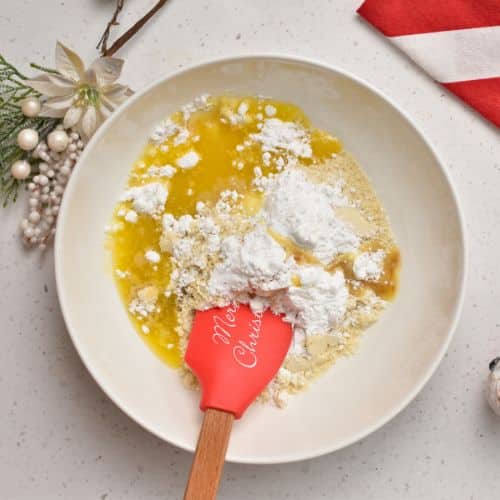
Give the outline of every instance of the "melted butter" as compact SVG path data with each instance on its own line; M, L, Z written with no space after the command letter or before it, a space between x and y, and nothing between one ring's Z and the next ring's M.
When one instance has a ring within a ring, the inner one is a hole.
M138 332L149 346L165 361L172 366L179 366L181 359L178 347L178 337L175 331L176 324L175 303L173 297L167 298L163 292L170 279L171 268L169 259L163 255L159 263L155 265L147 261L144 255L147 250L154 250L159 251L158 244L161 229L158 222L148 217L142 217L137 224L126 224L123 230L115 232L109 242L114 268L127 273L125 278L116 277L117 286L126 307L139 291L148 286L155 287L158 298L155 306L160 310L150 314L141 321L131 314L130 318ZM144 325L150 330L146 335L142 329Z
M356 255L354 254L341 254L335 258L332 262L325 266L321 261L310 252L302 248L292 241L270 228L268 228L268 232L278 244L283 247L288 257L292 256L299 265L313 265L320 266L330 272L341 270L348 281L350 292L354 295L358 295L364 292L363 287L370 288L380 297L386 300L392 300L396 295L399 279L399 271L401 263L400 252L396 247L391 247L390 249L382 248L386 254L383 265L383 270L379 279L375 281L363 281L363 286L360 286L358 281L353 272L353 265ZM374 251L381 249L381 246L369 242L361 246L361 252ZM296 276L292 276L292 283L296 286L300 286L300 279Z
M305 165L321 162L342 150L340 142L326 132L312 128L306 116L297 106L273 100L251 97L239 98L226 96L212 99L210 108L193 113L186 123L179 112L171 116L172 120L188 129L190 134L186 142L176 145L174 136L157 145L148 144L131 171L128 186L135 186L150 182L163 182L169 191L165 212L177 216L195 213L197 201L213 204L223 190L235 190L243 195L242 208L249 216L257 213L262 206L263 196L252 188L255 167L261 167L264 177L278 170L273 160L269 166L263 165L260 145L253 143L241 147L252 133L259 132L258 124L265 115L265 105L272 105L276 110L275 118L299 123L310 132L313 158L300 161ZM125 223L118 215L119 209L130 209L130 202L117 204L114 216L117 229L110 235L109 242L114 268L126 272L126 277L116 279L118 289L126 307L141 288L155 287L157 295L156 310L141 320L130 314L134 327L151 349L170 365L180 366L182 361L177 330L177 317L175 297L163 294L169 282L171 269L169 256L162 253L160 262L155 265L145 259L146 250L160 251L158 244L162 229L160 219L140 215L137 224ZM366 283L382 296L387 297L395 293L399 263L399 254L396 249L393 256L387 258L381 283ZM301 264L317 265L319 261L313 255L277 233L270 231L274 239ZM167 164L176 167L178 171L171 179L146 176L150 166L162 166ZM189 170L177 167L176 160L193 149L200 157L198 164ZM352 273L352 261L340 260L327 268L332 270L340 266L348 278ZM249 108L241 120L237 116L238 108L244 101ZM295 276L293 283L300 286L300 280ZM238 123L233 122L236 115Z
M385 250L386 254L383 267L383 271L379 279L374 282L367 282L366 284L380 297L386 300L393 300L397 292L399 280L399 273L401 265L401 258L399 250L395 247Z
M251 216L256 215L261 209L263 205L264 198L262 193L253 191L248 191L244 196L242 202L242 206L243 210L246 215Z
M399 250L394 246L390 248L381 247L378 243L370 241L360 246L360 252L374 252L382 248L385 254L382 273L377 281L362 281L362 287L353 272L353 265L356 255L349 253L339 255L330 263L325 268L332 273L336 270L341 270L348 282L350 293L353 295L360 295L364 293L364 287L369 288L374 291L376 295L385 300L393 300L397 291L399 279L399 272L401 264L401 259Z

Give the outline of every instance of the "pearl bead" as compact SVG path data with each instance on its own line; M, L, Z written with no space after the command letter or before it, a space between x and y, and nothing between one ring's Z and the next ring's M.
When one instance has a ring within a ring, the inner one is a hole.
M47 176L45 175L39 175L38 178L37 183L41 185L41 186L45 186L48 184L49 180Z
M20 226L22 230L26 230L29 226L29 223L27 219L23 219Z
M24 230L24 236L27 238L29 238L33 236L34 232L34 230L30 227L29 227Z
M63 130L54 130L48 135L47 140L48 145L51 150L58 153L64 151L68 145L69 139L68 134Z
M11 168L11 173L14 178L19 180L23 180L29 177L31 170L31 165L25 160L19 160L14 162Z
M35 97L28 97L22 102L21 107L22 112L25 116L30 117L37 117L40 112L41 108L41 104L39 100Z
M20 131L17 136L17 142L20 148L26 151L30 151L34 149L37 145L39 140L39 136L37 131L34 129L28 128Z
M69 166L65 165L63 165L60 169L61 174L68 176L71 172L71 170Z
M38 201L37 198L33 197L29 199L29 205L32 207L36 207L38 205Z
M34 211L32 212L31 212L28 218L30 222L35 223L39 222L41 218L40 212Z
M49 167L47 163L41 162L39 165L39 171L42 173L44 173L48 171Z
M45 194L43 194L40 198L40 199L42 203L47 203L49 200L49 195Z

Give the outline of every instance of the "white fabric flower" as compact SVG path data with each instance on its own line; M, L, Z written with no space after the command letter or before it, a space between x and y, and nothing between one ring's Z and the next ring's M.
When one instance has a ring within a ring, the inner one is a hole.
M87 71L80 57L74 52L57 41L56 50L55 65L59 74L51 73L46 73L26 82L34 89L46 97L39 116L62 118L64 127L75 129L89 139L98 127L132 92L127 86L115 83L120 76L124 60L111 57L101 57L95 60Z

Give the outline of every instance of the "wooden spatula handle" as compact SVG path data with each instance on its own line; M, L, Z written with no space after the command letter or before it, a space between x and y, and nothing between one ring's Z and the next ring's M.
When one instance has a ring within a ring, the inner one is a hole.
M233 414L219 410L213 409L206 409L189 478L184 497L184 500L212 500L216 498L218 487L224 464L226 452L234 418Z

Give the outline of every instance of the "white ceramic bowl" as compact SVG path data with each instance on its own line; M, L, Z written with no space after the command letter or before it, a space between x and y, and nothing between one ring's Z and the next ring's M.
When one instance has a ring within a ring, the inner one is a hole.
M59 299L70 335L85 365L108 396L135 421L164 440L193 451L202 416L198 408L199 394L185 390L176 373L157 359L135 332L116 291L106 256L104 226L109 223L113 207L125 185L130 168L144 146L153 125L196 96L206 92L213 94L267 95L302 106L314 124L337 135L358 160L371 179L389 215L402 252L403 262L399 295L375 326L365 333L358 354L335 365L307 391L291 398L287 410L253 405L234 428L228 452L228 461L256 463L289 462L332 452L368 435L393 417L411 401L436 369L451 339L463 297L465 269L465 247L463 223L454 189L434 150L405 114L373 88L344 72L313 62L283 57L259 56L214 61L175 73L134 96L106 122L86 148L71 179L60 213L55 252Z

